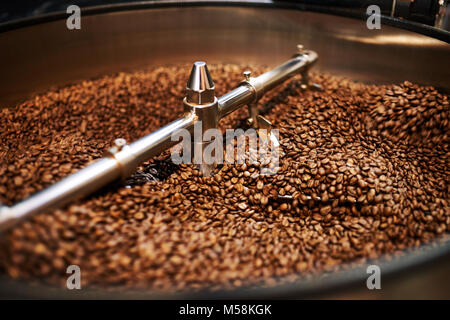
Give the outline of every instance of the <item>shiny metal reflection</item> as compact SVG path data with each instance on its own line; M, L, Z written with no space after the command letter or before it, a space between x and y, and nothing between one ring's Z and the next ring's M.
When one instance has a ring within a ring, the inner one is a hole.
M188 103L202 104L206 104L214 102L214 85L207 67L206 63L202 61L196 61L193 65L186 89L186 97Z

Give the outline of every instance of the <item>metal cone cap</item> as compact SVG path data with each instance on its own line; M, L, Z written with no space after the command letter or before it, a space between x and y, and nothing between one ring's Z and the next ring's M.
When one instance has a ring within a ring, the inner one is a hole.
M215 88L210 74L207 67L206 63L202 61L196 61L193 65L186 89L186 94L187 102L195 104L209 104L214 102L215 92Z

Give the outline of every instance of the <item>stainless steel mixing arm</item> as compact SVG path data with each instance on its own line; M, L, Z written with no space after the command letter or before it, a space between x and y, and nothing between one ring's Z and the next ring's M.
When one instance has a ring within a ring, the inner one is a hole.
M136 141L128 146L123 139L118 139L105 157L94 162L86 167L28 198L10 207L4 206L0 207L0 232L8 229L25 218L52 208L59 207L69 202L89 194L118 179L128 177L142 163L150 159L154 156L178 143L171 140L172 134L181 129L193 130L196 121L200 121L209 128L217 125L218 121L222 118L243 106L253 104L265 93L294 75L301 72L307 80L307 73L310 67L318 60L316 52L299 49L298 53L288 61L272 70L254 78L247 77L237 88L219 98L214 97L214 85L204 62L195 62L187 87L187 95L184 101L186 113L183 117Z

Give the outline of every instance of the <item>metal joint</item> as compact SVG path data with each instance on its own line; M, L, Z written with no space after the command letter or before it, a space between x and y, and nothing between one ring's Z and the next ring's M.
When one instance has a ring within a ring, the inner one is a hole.
M209 164L205 162L203 158L204 154L203 151L210 142L203 141L203 134L208 130L218 128L218 122L219 118L218 111L218 100L215 94L215 87L205 62L199 61L194 63L186 88L186 96L183 101L186 112L191 112L196 118L194 125L194 136L191 142L192 157L195 163L199 165L200 170L204 176L211 176L215 164ZM199 124L200 124L201 132L195 132ZM196 134L201 134L201 137L196 137Z
M309 71L312 66L312 64L310 64L304 68L301 73L302 77L301 89L305 90L310 89L316 91L322 91L322 87L318 84L311 82ZM309 50L305 50L303 45L299 44L297 46L297 53L292 57L295 58L300 58L305 56L309 56L310 52Z
M118 138L114 140L113 146L106 151L106 156L114 158L117 162L121 171L120 175L123 180L127 178L133 172L134 168L130 163L129 158L133 156L128 145L126 140L122 138Z
M261 98L264 93L264 85L265 84L260 81L258 81L258 78L251 77L251 73L250 71L245 71L244 74L245 81L244 79L239 85L240 86L244 85L248 87L253 93L253 101L250 103L255 103Z

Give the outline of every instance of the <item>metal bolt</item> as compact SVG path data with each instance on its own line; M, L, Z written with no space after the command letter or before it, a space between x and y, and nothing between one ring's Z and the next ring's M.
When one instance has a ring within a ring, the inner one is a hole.
M245 80L245 81L249 81L251 77L251 71L247 71L249 70L243 72L243 73Z
M118 138L114 140L113 145L107 152L107 154L112 155L114 155L122 150L127 144L126 140L122 138Z
M114 144L117 148L122 149L126 144L127 143L125 139L123 138L118 138L114 140Z

